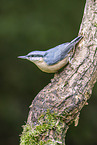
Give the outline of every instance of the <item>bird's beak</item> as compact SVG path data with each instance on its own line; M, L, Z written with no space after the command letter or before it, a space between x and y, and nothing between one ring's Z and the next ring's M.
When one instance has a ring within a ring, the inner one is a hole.
M18 58L25 59L27 59L27 56L18 56Z

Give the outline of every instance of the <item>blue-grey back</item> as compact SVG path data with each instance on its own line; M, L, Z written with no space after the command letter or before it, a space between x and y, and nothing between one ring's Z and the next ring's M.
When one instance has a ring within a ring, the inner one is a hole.
M68 48L68 46L69 42L62 44L48 50L46 52L45 56L43 58L45 62L49 65L52 65L56 63L65 58L70 50L70 48Z
M52 65L56 63L65 58L71 49L83 38L83 36L79 36L77 37L70 42L65 43L57 46L51 49L47 50L44 56L43 57L44 61L49 65Z

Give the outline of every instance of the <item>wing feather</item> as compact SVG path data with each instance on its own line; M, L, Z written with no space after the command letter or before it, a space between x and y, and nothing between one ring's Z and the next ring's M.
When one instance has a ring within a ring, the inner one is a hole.
M67 43L69 42L62 44L55 47L51 49L47 50L45 56L43 58L45 62L49 65L52 65L60 61L66 57L68 53L67 49L66 51L66 47L67 47L69 43Z

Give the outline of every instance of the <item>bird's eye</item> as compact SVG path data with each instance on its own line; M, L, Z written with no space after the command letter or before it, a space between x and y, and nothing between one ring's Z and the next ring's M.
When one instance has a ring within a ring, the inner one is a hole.
M34 55L29 55L26 57L34 57Z

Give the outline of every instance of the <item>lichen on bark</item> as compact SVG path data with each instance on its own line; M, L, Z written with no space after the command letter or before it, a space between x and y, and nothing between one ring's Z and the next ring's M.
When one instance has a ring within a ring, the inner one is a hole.
M74 121L75 121L75 126L77 126L80 113L80 112L84 105L87 105L87 101L90 97L92 93L92 90L97 78L97 0L86 0L85 8L83 17L79 32L79 35L81 35L84 37L81 42L80 42L76 48L72 62L72 63L67 65L61 73L57 73L51 81L44 89L40 91L33 101L30 107L30 110L27 122L27 124L23 126L23 132L21 136L21 145L36 144L41 144L41 145L45 144L56 145L58 144L65 145L65 136L70 124Z

